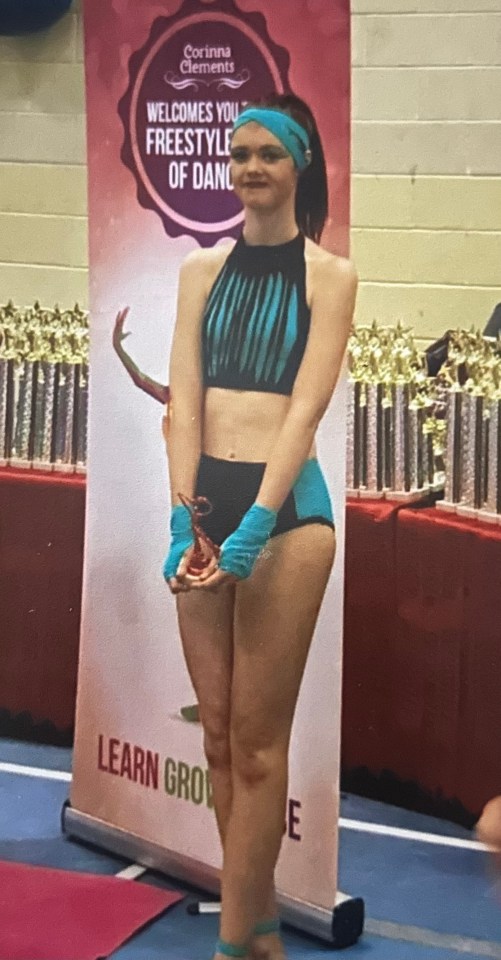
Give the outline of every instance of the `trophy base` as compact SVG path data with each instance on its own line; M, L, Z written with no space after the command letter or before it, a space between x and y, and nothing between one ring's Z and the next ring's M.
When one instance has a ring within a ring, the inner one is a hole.
M359 488L358 493L358 497L361 499L384 499L384 492L381 490L363 488Z
M77 463L75 466L75 473L83 475L85 475L87 472L86 464Z
M446 500L437 501L435 505L436 509L441 510L445 512L452 513L456 513L457 511L458 504Z
M54 471L64 473L75 473L75 464L71 463L56 462L53 466Z
M479 509L465 504L458 504L456 512L459 516L464 517L470 519L476 519L479 513Z
M346 488L345 492L346 498L355 499L359 498L359 489L351 488Z
M46 472L52 472L54 469L54 464L49 461L33 460L32 465L33 469L34 469Z
M0 468L5 467L7 466L8 462L6 458L0 458Z
M478 519L485 522L493 524L501 524L501 515L496 513L491 512L486 510L478 510Z
M15 457L12 457L7 461L8 465L16 469L31 469L31 461Z
M402 491L385 490L385 496L388 501L393 501L401 503L412 503L420 501L427 496L429 492L429 488L423 488L418 490Z
M445 491L445 478L440 475L436 477L430 485L430 489L435 493L439 493Z

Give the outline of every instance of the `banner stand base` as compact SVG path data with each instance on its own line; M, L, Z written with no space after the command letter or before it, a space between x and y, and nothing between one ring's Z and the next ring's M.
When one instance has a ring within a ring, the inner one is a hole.
M329 944L336 949L343 949L357 943L363 931L365 908L364 901L360 898L351 898L339 891L336 898L336 904L332 912L332 938ZM211 901L190 903L187 908L187 912L192 915L197 915L207 913L216 914L220 913L221 902ZM296 926L293 922L287 920L287 903L277 892L277 899L280 906L280 916L282 920ZM305 927L301 926L302 931Z
M216 895L220 893L219 872L216 868L168 849L73 808L68 799L63 806L61 816L62 831L69 837L94 844L110 852L129 859L147 868L158 870L175 880L191 884ZM360 898L351 898L341 893L337 895L334 909L328 909L293 898L278 891L277 895L281 920L301 931L326 941L334 948L341 949L354 945L362 934L364 921L364 901ZM211 904L212 911L217 910L217 904Z

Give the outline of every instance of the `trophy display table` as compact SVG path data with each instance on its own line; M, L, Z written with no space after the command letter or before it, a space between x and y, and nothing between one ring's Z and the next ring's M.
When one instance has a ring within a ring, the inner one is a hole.
M72 729L75 704L82 575L85 496L85 476L7 469L0 469L0 711L12 718L13 729L25 734L41 725L51 724L61 733Z
M489 798L500 791L501 767L498 732L501 727L499 680L501 669L501 526L465 519L431 508L418 509L381 500L350 500L347 505L346 569L342 765L346 785L382 799L396 799L404 790L416 805L447 814L447 804L455 801L463 811L474 815ZM44 727L48 737L71 736L75 703L85 507L85 476L0 469L0 732L5 732L5 718L22 717L22 729Z
M412 509L377 501L349 501L347 515L345 642L342 770L360 773L359 784L372 779L372 792L386 779L387 788L392 778L419 802L424 799L456 803L469 813L476 814L488 799L501 791L501 759L498 732L501 727L501 698L498 691L501 668L501 527L444 513L434 508Z

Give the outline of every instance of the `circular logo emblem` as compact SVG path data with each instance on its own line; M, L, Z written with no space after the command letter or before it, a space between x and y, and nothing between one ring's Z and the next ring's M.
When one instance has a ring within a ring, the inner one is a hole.
M175 16L155 20L145 47L132 55L129 65L130 84L118 107L125 131L122 159L136 177L139 203L144 207L155 210L161 217L167 234L173 237L183 234L194 236L202 246L209 246L222 236L236 236L242 219L241 207L231 188L228 161L232 125L242 107L267 93L288 91L289 54L270 40L264 17L256 13L244 15L236 9L233 0L222 0L209 6L199 0L187 0Z

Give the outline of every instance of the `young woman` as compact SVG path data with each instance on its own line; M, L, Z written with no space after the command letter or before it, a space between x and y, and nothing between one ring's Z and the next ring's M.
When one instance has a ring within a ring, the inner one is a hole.
M313 632L334 558L335 535L329 495L316 457L315 432L335 389L352 321L357 279L351 263L318 247L327 211L327 184L322 146L311 110L298 97L274 95L255 107L246 108L234 124L230 162L232 182L246 215L238 242L192 253L181 268L177 319L170 364L171 399L167 409L167 443L172 500L171 542L163 573L177 601L178 618L186 662L197 695L223 850L221 929L213 960L229 957L283 959L274 891L274 871L281 845L287 794L288 748L295 707ZM222 551L198 577L188 573L194 545L190 513L178 495L208 498L214 510L203 520L205 532Z

